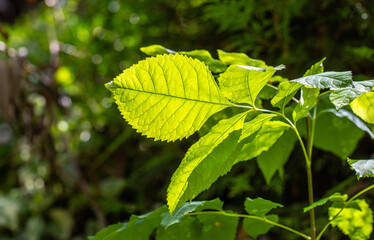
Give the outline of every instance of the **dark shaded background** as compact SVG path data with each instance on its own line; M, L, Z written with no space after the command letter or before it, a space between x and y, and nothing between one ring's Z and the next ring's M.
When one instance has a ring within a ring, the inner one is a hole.
M356 79L372 79L374 75L373 65L374 55L374 2L359 0L333 0L319 1L297 0L194 0L190 1L144 0L110 1L50 0L42 1L0 0L0 227L0 239L85 239L106 225L126 220L132 214L143 214L165 203L166 189L170 178L188 148L198 137L173 143L154 142L136 133L121 117L104 85L123 70L146 56L139 51L140 47L157 43L174 50L207 49L216 57L216 49L246 53L251 57L265 60L270 65L286 64L287 68L282 74L290 79L302 75L309 66L326 56L325 69L330 70L352 70ZM234 167L232 171L199 197L206 199L221 197L226 203L226 208L241 211L244 198L261 196L289 206L283 219L300 229L307 228L306 218L301 218L300 208L304 207L306 201L304 161L300 161L301 151L295 148L282 174L277 174L270 185L266 184L254 161L249 161ZM317 199L325 195L331 189L352 194L367 185L369 181L358 181L343 159L317 148L314 153L315 189ZM364 134L351 156L358 158L370 158L374 148L373 140ZM292 236L284 236L273 233L263 239L292 239ZM331 232L325 239L343 239ZM246 235L237 239L249 239Z

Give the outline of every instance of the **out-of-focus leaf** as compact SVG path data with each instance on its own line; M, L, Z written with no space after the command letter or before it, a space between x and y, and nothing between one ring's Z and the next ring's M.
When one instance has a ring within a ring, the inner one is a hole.
M365 121L369 123L374 124L374 92L366 92L368 93L363 93L362 95L351 102L350 105L354 113L358 115L360 117Z
M202 240L200 236L201 236L201 228L202 228L201 224L196 218L192 217L184 217L176 224L174 224L166 228L162 227L158 227L156 234L156 240ZM169 213L165 213L163 214L167 214Z
M224 72L226 69L226 64L225 64L220 61L213 58L210 53L206 50L195 50L191 51L187 51L189 52L183 51L181 51L178 53L186 55L190 57L198 59L206 64L212 72L217 73Z
M223 240L234 240L236 235L238 223L239 223L239 218L237 217L231 217L220 215L216 215L212 214L210 215L198 215L197 217L203 225L200 239L202 240L206 239Z
M5 227L6 227L12 230L16 230L18 228L19 220L20 205L15 201L9 198L5 197L0 197L0 226Z
M325 112L318 115L315 128L315 135L314 144L317 148L334 153L336 155L344 159L352 153L356 147L357 144L364 134L364 132L360 129L353 123L349 119L345 118L338 117L334 114L329 112Z
M349 236L351 240L365 240L369 239L373 229L373 216L372 211L369 206L364 200L358 199L354 201L359 205L361 209L359 210L352 208L347 208L343 209L341 213L333 220L332 220L339 211L341 211L341 208L332 206L329 209L328 213L333 227L338 227L344 234Z
M244 204L245 205L245 209L249 214L261 217L263 217L271 210L278 207L284 207L281 204L273 202L272 201L260 198L252 199L247 197Z

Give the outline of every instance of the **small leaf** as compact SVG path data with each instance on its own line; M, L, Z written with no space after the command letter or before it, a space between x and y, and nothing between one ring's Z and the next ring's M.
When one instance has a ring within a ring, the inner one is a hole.
M265 151L257 157L257 163L265 179L267 184L270 184L272 178L276 171L282 168L287 161L292 151L297 140L297 138L293 130L290 129L285 131L282 135L269 150Z
M234 154L235 158L236 158L235 163L243 161L249 160L258 156L263 152L268 150L277 140L289 126L289 125L279 121L270 121L266 120L262 123L260 131L255 132L253 131L259 128L258 123L254 124L250 122L245 124L244 125L242 135L240 140L239 145L240 150Z
M208 51L204 50L195 50L191 51L187 51L189 52L183 51L181 51L178 53L186 55L190 57L198 59L206 64L212 72L217 73L224 72L226 69L226 64L225 64L218 60L214 59Z
M348 158L348 162L351 167L355 170L357 175L358 175L358 178L367 177L374 177L374 159L358 160L353 160Z
M370 92L374 85L374 80L366 80L368 81L352 82L352 86L345 88L336 90L330 94L330 99L331 101L335 106L337 110L347 105L360 96L364 93L366 92Z
M311 205L307 207L304 208L304 213L307 212L316 207L321 206L325 204L329 201L334 202L345 202L347 200L348 196L347 194L342 195L339 193L335 193L325 198L321 199L320 200L315 202Z
M281 82L278 87L278 92L275 97L271 100L271 104L276 107L280 108L283 111L286 105L292 98L296 93L302 86L302 85L296 82L292 82L288 81L286 82Z
M171 216L169 212L165 212L162 216L162 220L161 225L167 228L172 225L180 222L185 215L186 214L192 212L196 210L198 211L202 211L207 209L216 210L222 210L223 202L221 201L218 198L210 201L195 201L188 203L186 203L175 211L173 215Z
M318 74L306 76L298 79L291 80L291 82L297 82L303 85L308 86L314 88L318 88L323 89L328 88L332 90L340 89L341 88L348 87L352 82L352 74L349 70L345 72L326 72Z
M170 212L171 213L185 202L192 199L205 190L220 176L224 175L230 170L234 163L234 159L229 158L231 154L236 148L243 126L244 120L248 112L239 114L229 119L222 120L212 128L210 132L204 136L197 142L191 146L175 173L174 173L168 188L167 199Z
M235 103L248 103L254 105L257 96L262 89L267 83L271 77L275 72L275 68L266 68L265 72L256 70L250 70L246 69L233 65L232 65L222 74L220 75L219 79L218 79L221 91L225 97Z
M351 112L344 109L337 111L334 109L326 109L325 111L331 112L335 114L337 116L342 118L345 117L348 119L364 132L368 133L371 138L374 139L374 134L372 131L361 119Z
M242 53L231 53L220 50L217 50L218 54L220 60L227 65L237 65L237 64L241 65L259 67L267 67L266 63L264 61L250 58L246 54Z
M365 121L369 123L374 124L374 92L366 92L368 93L363 93L362 95L351 102L350 105L354 113L360 117Z
M316 63L311 66L310 69L309 69L305 72L304 77L311 75L320 74L318 73L323 73L324 71L323 63L326 59L327 58L323 58L323 59Z
M265 217L266 214L271 210L278 207L284 207L281 204L272 202L272 201L260 198L252 199L247 197L244 204L246 212L252 215L253 215L261 217Z
M347 208L343 209L341 213L333 220L332 219L337 213L341 211L342 208L330 207L328 213L333 227L338 227L344 234L349 236L351 240L365 240L369 239L373 229L373 218L372 211L369 206L364 200L358 199L353 202L357 202L361 209L362 210L358 210L353 208Z
M211 115L227 107L232 105L219 91L218 87L211 73L201 61L177 54L173 55L159 55L142 61L126 70L111 82L107 84L107 88L112 92L116 103L124 118L139 132L156 140L163 140L172 141L189 136L199 129Z
M255 239L260 235L265 234L271 229L274 225L271 224L266 222L254 219L249 218L245 218L243 221L243 227L246 233ZM271 215L266 216L267 219L273 222L278 222L278 216L273 214Z
M160 45L152 45L145 47L141 47L140 50L146 54L150 56L155 56L161 54L167 54L171 53L172 54L176 53L175 51L168 49Z

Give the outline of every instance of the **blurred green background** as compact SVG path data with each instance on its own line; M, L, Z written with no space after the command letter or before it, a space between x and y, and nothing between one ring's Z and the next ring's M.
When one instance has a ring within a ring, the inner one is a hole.
M282 74L290 79L302 75L312 64L326 56L326 70L352 70L356 79L373 79L374 72L374 0L260 0L115 0L111 1L89 0L48 0L42 1L0 0L0 239L34 240L41 239L85 239L107 225L127 220L131 214L143 214L165 204L166 188L172 175L189 146L198 139L197 135L185 140L173 143L154 142L138 134L123 120L104 85L128 67L146 57L138 48L156 43L177 51L200 49L207 49L216 57L216 49L246 53L251 57L261 59L274 66L283 63L288 67ZM284 169L267 185L254 160L240 164L198 198L211 199L220 196L226 203L226 207L240 212L244 198L262 196L289 206L282 221L302 229L308 226L307 217L299 221L301 212L293 210L304 206L307 199L303 161L297 161L301 150L295 149ZM354 193L367 183L363 181L358 182L341 156L315 149L315 190L317 199L336 185L335 191ZM373 139L361 134L351 152L352 157L369 158L374 148ZM293 239L271 233L266 239ZM331 234L325 239L342 239ZM250 239L239 234L237 239Z

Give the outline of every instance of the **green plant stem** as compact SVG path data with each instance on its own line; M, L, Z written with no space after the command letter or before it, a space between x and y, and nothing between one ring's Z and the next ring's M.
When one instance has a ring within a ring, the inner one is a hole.
M322 236L323 234L332 223L345 208L349 205L357 198L363 194L373 189L374 189L374 184L373 184L368 187L364 189L349 199L335 216L327 223L317 237L316 240L319 240Z
M254 219L262 221L270 224L284 229L295 234L300 236L304 238L304 239L311 240L311 238L305 234L302 233L296 230L284 225L274 222L263 217L254 216L250 215L238 214L233 213L229 213L222 211L203 211L205 212L200 212L188 213L185 215L194 215L213 214L217 214L232 217L240 217Z

